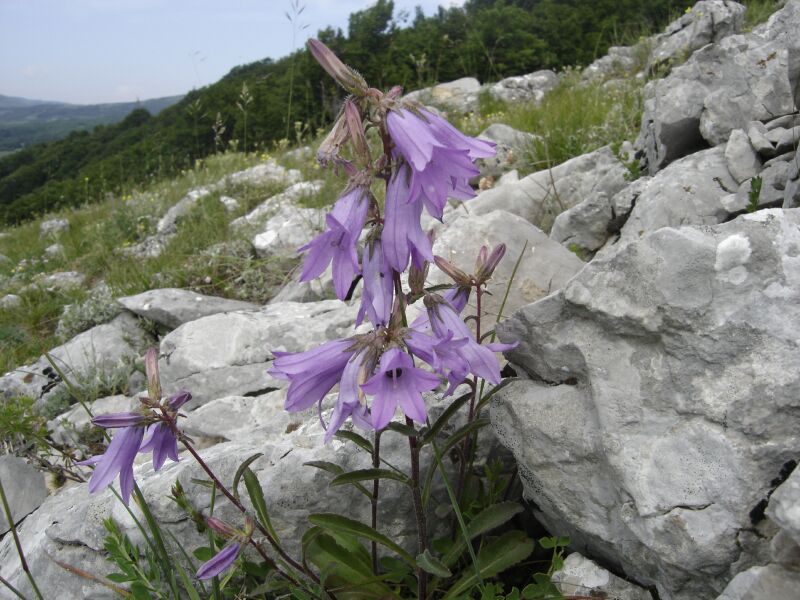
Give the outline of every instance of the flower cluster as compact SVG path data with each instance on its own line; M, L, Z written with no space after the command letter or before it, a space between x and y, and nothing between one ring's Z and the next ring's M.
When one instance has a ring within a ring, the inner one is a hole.
M308 43L314 57L352 96L345 101L342 112L318 152L319 163L343 170L350 178L347 187L326 218L326 230L300 249L305 255L300 281L315 279L330 266L336 296L346 300L360 276L363 285L357 323L368 320L374 328L370 333L332 341L301 353L275 353L270 375L289 381L284 409L294 412L317 406L328 441L348 418L358 427L380 430L386 427L399 407L408 419L423 424L428 416L422 394L448 382L448 395L471 374L495 384L501 380L495 352L510 348L502 344L482 345L460 317L473 288L480 290L506 251L502 245L492 250L482 248L475 275L468 275L433 254L433 237L421 229L422 210L441 221L448 199L467 200L476 195L468 182L480 173L473 161L494 155L494 143L465 136L440 116L415 103L399 100L400 88L384 93L370 87L316 39ZM424 292L424 280L430 264L436 262L454 279L454 287L441 296ZM405 323L405 304L423 297L427 313L409 326ZM384 146L382 156L373 161L367 134L372 128ZM327 423L323 415L322 401L338 383L338 394ZM370 190L374 180L386 181L384 210ZM400 275L409 270L410 292L404 293ZM350 145L350 158L345 158L341 150Z
M127 506L134 487L133 464L137 454L152 452L154 470L160 470L168 457L178 462L177 438L174 423L179 409L191 399L191 394L183 389L162 401L157 362L157 351L152 347L144 357L148 380L148 397L140 398L142 409L137 411L100 415L92 419L93 424L102 428L117 430L104 453L90 458L77 464L95 466L88 487L91 494L105 489L119 476L120 493L123 501Z

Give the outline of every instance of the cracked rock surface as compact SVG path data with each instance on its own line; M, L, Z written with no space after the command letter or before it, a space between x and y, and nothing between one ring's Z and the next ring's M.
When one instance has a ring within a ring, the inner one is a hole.
M740 217L726 224L707 227L662 228L630 243L612 256L593 260L559 292L524 308L498 327L502 342L521 342L508 356L525 377L496 394L491 417L498 436L515 454L528 498L549 530L572 537L574 549L612 565L638 582L655 586L664 600L699 600L715 598L735 574L756 564L770 540L750 533L759 522L750 512L772 492L772 481L787 462L797 457L797 420L800 416L800 361L796 348L800 333L800 210L771 209Z

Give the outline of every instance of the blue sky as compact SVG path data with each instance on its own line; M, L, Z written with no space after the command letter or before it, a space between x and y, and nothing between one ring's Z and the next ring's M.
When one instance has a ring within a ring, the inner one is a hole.
M292 51L292 27L283 14L290 8L290 0L0 0L0 94L78 103L118 102L180 94L217 80L235 66L267 57L278 58ZM374 0L305 0L306 7L298 22L310 26L297 34L297 46L329 24L346 30L348 14L374 4ZM428 15L439 5L460 5L464 0L395 0L395 13L420 5Z

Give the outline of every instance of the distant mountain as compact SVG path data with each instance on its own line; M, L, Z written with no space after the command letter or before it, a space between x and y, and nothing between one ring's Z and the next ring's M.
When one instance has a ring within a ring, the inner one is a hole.
M0 153L11 152L33 144L61 139L74 130L90 130L99 125L105 125L118 122L135 109L142 108L155 115L165 108L179 102L183 96L175 96L159 98L136 102L79 105L59 102L43 101L24 98L0 95Z

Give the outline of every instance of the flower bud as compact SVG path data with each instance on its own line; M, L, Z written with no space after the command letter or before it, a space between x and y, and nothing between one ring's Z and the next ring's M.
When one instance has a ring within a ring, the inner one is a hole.
M479 252L478 258L476 262L476 280L480 285L489 279L505 254L506 248L505 244L501 243L493 249L489 255L487 246L482 246Z
M167 402L171 409L176 411L187 402L191 400L192 396L190 392L186 390L180 390L173 394L168 398Z
M342 112L338 117L331 130L321 144L317 152L317 160L322 167L326 167L328 163L334 161L338 158L341 147L346 143L349 136L349 131L345 116Z
M92 419L92 423L98 427L107 428L116 428L135 427L144 423L145 419L143 414L136 412L125 412L118 413L99 415Z
M402 86L396 85L391 88L386 94L386 98L387 97L391 99L396 99L402 96L403 90Z
M408 282L412 295L417 296L422 295L424 291L424 287L428 274L430 263L424 260L422 268L417 268L412 260L409 270ZM435 232L432 228L427 235L432 248L435 236Z
M450 277L454 282L461 286L467 285L471 285L471 279L469 275L442 257L440 256L435 256L434 259L437 267Z
M361 115L357 106L350 98L344 104L344 114L350 138L352 140L355 156L360 160L362 165L369 165L371 161L369 149Z
M307 43L310 52L315 59L329 75L347 91L359 96L363 96L368 87L363 77L354 70L346 65L324 44L318 40L314 39L309 39Z
M227 539L234 537L237 533L236 529L224 522L214 517L207 517L206 522L211 530Z
M252 537L255 527L255 523L252 517L245 515L245 524L244 533L248 539Z
M147 379L148 393L150 400L157 403L161 398L162 394L158 367L158 352L156 348L150 347L145 356L145 370Z

